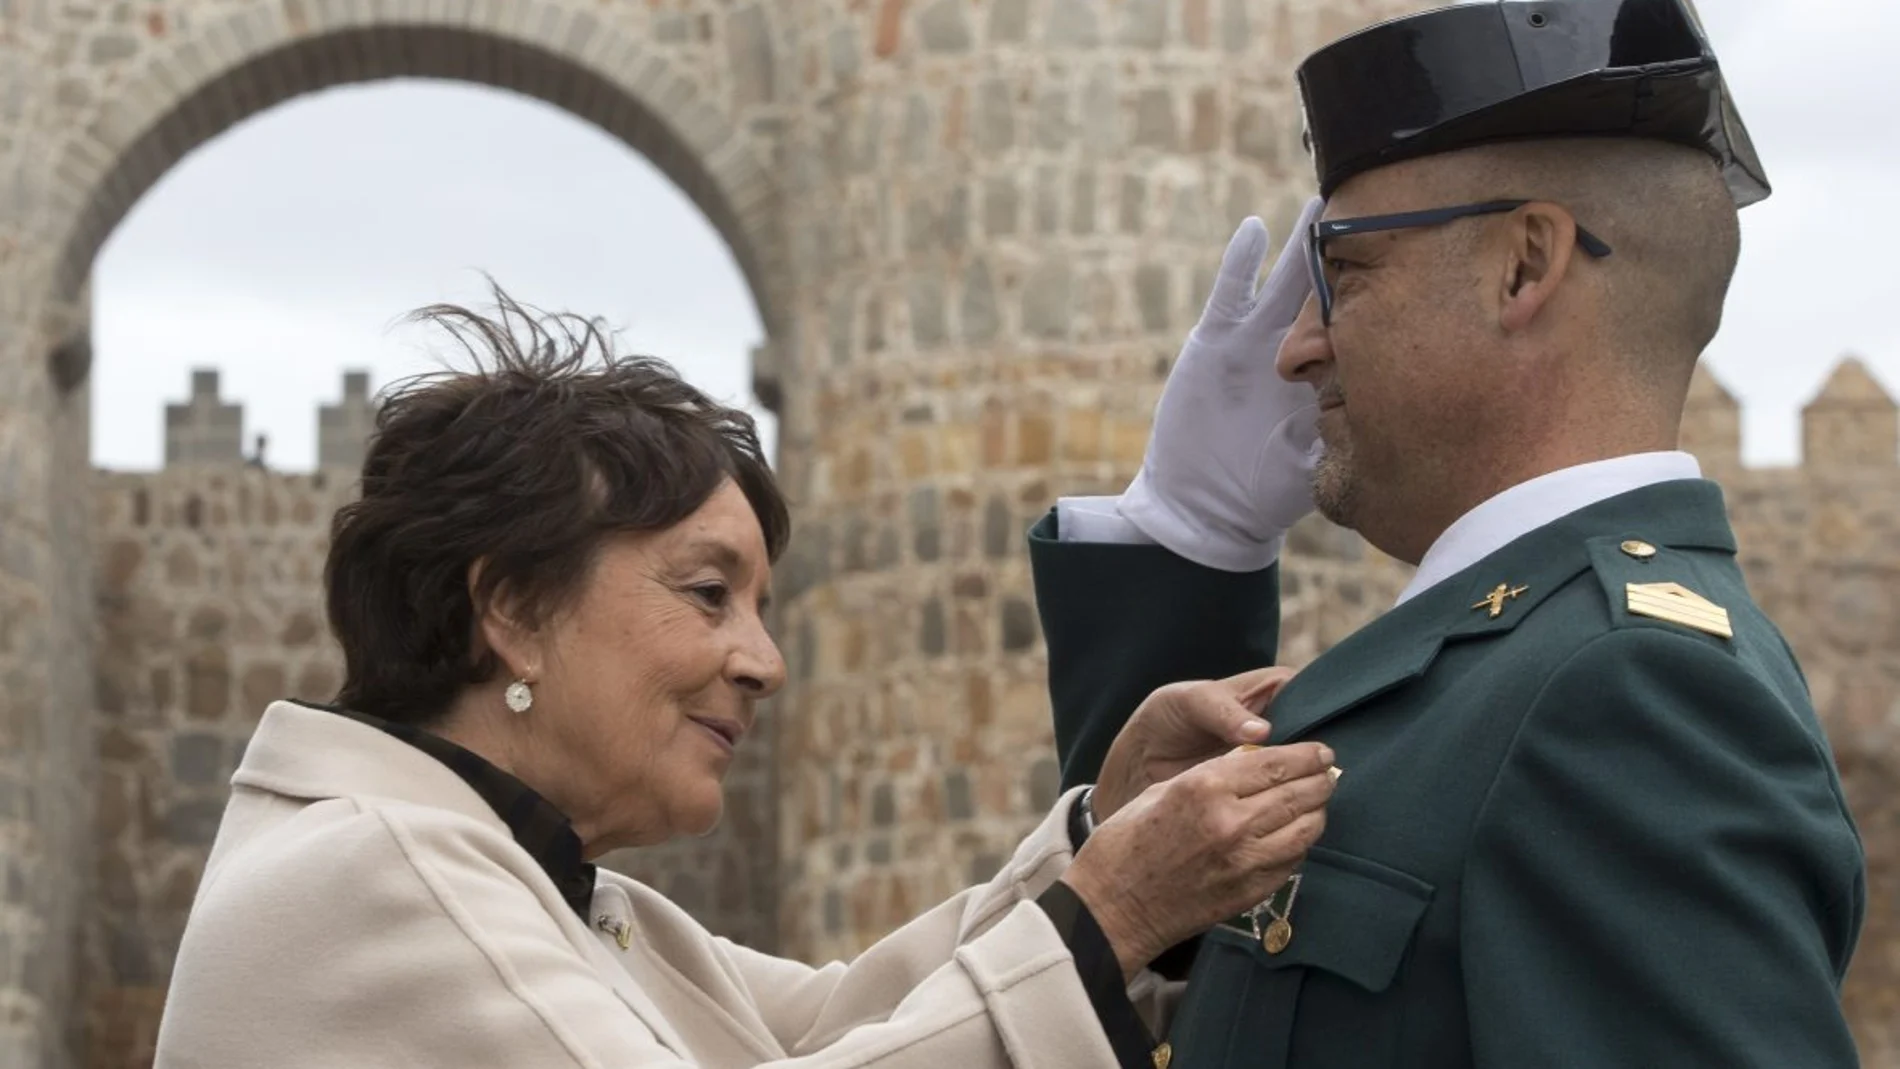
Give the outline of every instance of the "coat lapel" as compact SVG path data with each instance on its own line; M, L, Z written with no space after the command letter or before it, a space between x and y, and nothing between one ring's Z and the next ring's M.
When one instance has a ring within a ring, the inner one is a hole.
M1298 672L1276 698L1269 712L1275 743L1295 741L1373 699L1423 676L1448 644L1511 631L1547 597L1590 566L1588 540L1609 534L1683 548L1693 547L1734 552L1735 548L1719 486L1704 480L1682 480L1651 485L1589 506L1533 531L1369 623ZM1491 595L1503 585L1493 614Z

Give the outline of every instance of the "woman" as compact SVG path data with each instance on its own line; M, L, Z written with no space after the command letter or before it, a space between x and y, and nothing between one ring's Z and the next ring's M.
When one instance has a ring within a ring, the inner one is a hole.
M772 563L788 539L788 513L745 414L717 406L654 360L616 356L591 322L533 319L504 297L498 321L442 306L420 314L448 327L477 360L476 371L418 380L386 401L362 471L361 498L337 513L326 573L330 622L345 654L346 678L333 707L281 701L267 708L242 763L183 939L159 1036L157 1066L184 1069L417 1066L596 1067L676 1066L1078 1067L1162 1061L1130 999L1161 986L1143 967L1163 950L1260 900L1280 884L1319 831L1330 757L1320 746L1235 750L1153 788L1139 770L1180 749L1180 708L1136 716L1100 785L1099 828L1067 793L992 881L959 894L847 963L813 968L718 940L649 888L591 864L606 851L708 832L721 812L721 780L763 700L781 687L785 666L763 623Z

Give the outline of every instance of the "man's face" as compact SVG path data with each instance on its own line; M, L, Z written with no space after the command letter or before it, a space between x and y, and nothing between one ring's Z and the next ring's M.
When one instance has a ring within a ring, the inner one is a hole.
M1321 406L1319 429L1325 450L1313 477L1316 508L1331 521L1360 530L1389 525L1366 510L1408 509L1420 495L1429 497L1451 472L1445 469L1482 420L1486 336L1482 329L1484 277L1476 247L1483 221L1467 220L1437 227L1365 233L1328 240L1324 260L1333 292L1331 327L1323 326L1317 299L1309 301L1281 349L1277 363L1282 376L1315 386ZM1429 159L1364 173L1340 189L1329 202L1323 218L1344 219L1443 206L1429 194Z

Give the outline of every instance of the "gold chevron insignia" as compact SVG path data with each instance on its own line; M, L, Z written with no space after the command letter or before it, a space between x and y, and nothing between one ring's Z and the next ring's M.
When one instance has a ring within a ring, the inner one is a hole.
M1627 583L1628 610L1631 614L1671 622L1726 639L1733 639L1733 632L1727 611L1676 583L1666 582L1646 584Z

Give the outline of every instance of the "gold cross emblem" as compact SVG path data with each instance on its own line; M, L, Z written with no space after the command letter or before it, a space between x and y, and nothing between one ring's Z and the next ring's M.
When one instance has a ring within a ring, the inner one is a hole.
M1494 619L1501 615L1506 601L1514 599L1527 591L1528 587L1520 586L1513 588L1508 584L1501 583L1482 600L1470 607L1474 609L1489 609L1488 617Z

